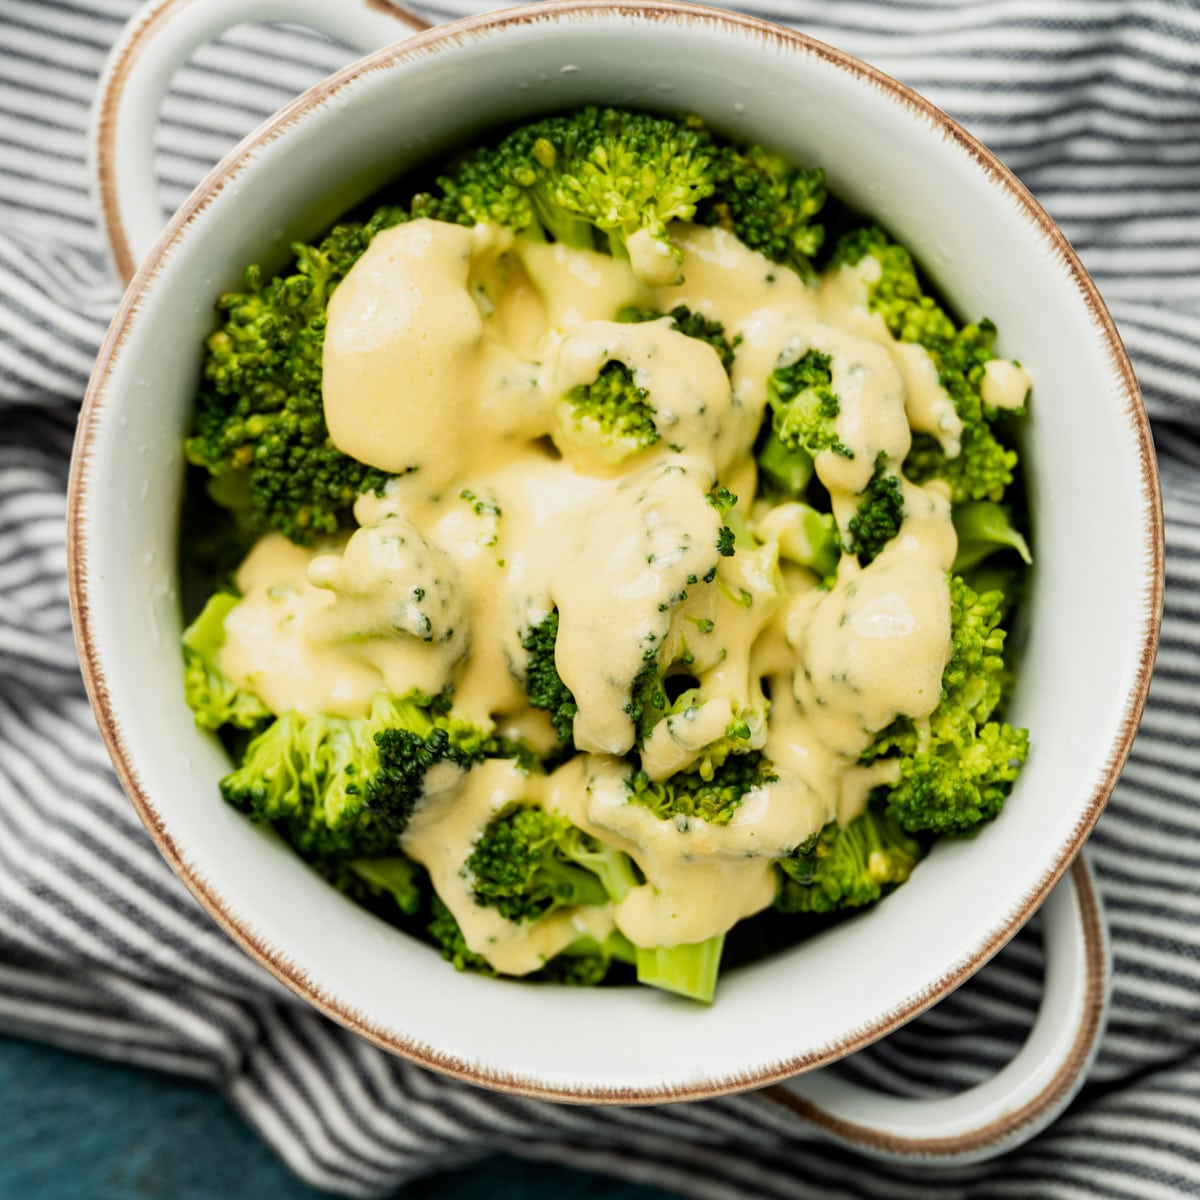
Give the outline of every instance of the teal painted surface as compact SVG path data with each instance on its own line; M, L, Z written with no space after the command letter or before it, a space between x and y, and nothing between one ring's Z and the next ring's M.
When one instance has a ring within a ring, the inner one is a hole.
M0 1125L0 1199L5 1200L234 1200L270 1196L298 1200L325 1200L330 1194L300 1184L219 1095L208 1087L19 1040L0 1038L0 1090L5 1116ZM496 1156L465 1169L429 1177L395 1192L399 1200L599 1200L675 1200L665 1192L616 1181L604 1176Z

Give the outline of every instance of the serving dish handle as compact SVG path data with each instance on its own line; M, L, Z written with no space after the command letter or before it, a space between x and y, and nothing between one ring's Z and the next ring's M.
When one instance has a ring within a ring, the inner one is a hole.
M1012 1060L994 1077L961 1094L920 1100L878 1093L825 1069L800 1075L755 1094L774 1118L816 1127L834 1141L871 1156L894 1161L958 1164L986 1160L1025 1142L1047 1127L1076 1096L1096 1053L1104 1025L1111 982L1110 951L1100 904L1090 869L1081 854L1042 908L1045 972L1041 1005L1028 1039Z
M1111 974L1107 939L1090 870L1080 856L1042 909L1046 964L1044 996L1037 1020L1024 1047L994 1078L958 1096L918 1101L874 1092L826 1070L811 1071L754 1094L765 1115L783 1131L795 1132L798 1122L860 1152L888 1159L936 1163L982 1160L1014 1147L1046 1127L1074 1097L1093 1058L1104 1023ZM153 165L153 138L160 104L173 75L197 48L240 23L277 21L310 26L368 53L429 27L423 19L388 0L348 0L335 6L322 0L150 0L128 24L106 63L93 112L90 145L93 181L115 268L128 282L164 227Z
M165 223L154 172L153 138L161 102L173 76L195 50L235 26L248 23L286 22L310 27L368 53L430 27L421 17L388 0L266 0L150 0L127 24L107 60L92 111L88 146L93 187L114 266L126 284L158 237Z

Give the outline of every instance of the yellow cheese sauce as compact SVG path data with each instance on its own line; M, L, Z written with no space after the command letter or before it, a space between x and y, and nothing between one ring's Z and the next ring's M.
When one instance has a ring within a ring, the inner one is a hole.
M957 548L946 493L903 480L904 520L898 533L866 567L844 553L831 588L781 559L804 557L796 505L782 504L752 522L760 544L717 554L722 517L709 498L718 482L743 497L746 512L757 488L752 446L762 421L770 373L814 348L827 356L840 405L836 433L851 455L822 451L814 465L843 529L879 461L898 471L917 429L956 453L962 426L923 349L896 344L866 302L872 260L809 283L718 229L673 226L683 264L630 243L638 267L598 253L421 219L381 232L332 296L324 349L324 404L331 439L340 450L396 476L383 495L359 498L352 535L305 551L274 535L258 543L237 577L244 598L228 619L220 667L274 710L364 715L374 692L454 689L455 712L548 750L553 741L545 715L531 712L521 684L524 632L558 609L557 670L579 704L573 735L579 754L548 775L525 775L509 760L489 760L469 772L437 767L400 845L424 866L471 948L503 973L528 974L585 933L601 940L614 928L642 947L705 941L772 903L777 859L835 820L850 821L895 765L856 766L873 734L901 714L920 720L935 707L950 646L948 572ZM633 859L645 880L619 904L565 910L520 925L477 903L464 864L489 820L513 803L542 804ZM698 701L655 727L641 748L642 769L659 781L695 764L743 713L770 709L770 721L747 726L746 747L764 749L778 778L749 791L727 825L664 819L628 799L626 755L636 744L628 703L634 676L653 657L690 663ZM610 443L562 398L614 360L625 364L652 404L658 440L642 450ZM680 333L670 320L617 321L626 305L667 311L680 304L721 323L737 351L731 378L710 345ZM988 365L984 399L999 407L1021 403L1029 380L1018 367Z

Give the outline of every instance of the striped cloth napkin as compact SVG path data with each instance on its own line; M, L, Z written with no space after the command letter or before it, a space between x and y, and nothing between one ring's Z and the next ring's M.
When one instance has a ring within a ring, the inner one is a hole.
M108 267L85 169L85 123L103 58L136 0L0 0L0 1030L211 1081L306 1181L351 1195L379 1195L412 1176L498 1148L620 1174L698 1197L1163 1197L1200 1193L1200 692L1200 7L1183 0L764 0L751 11L799 27L870 61L927 94L990 145L1022 178L1066 231L1109 302L1143 384L1161 459L1167 523L1167 590L1163 643L1143 730L1090 847L1109 915L1116 960L1112 1017L1085 1092L1051 1131L999 1162L958 1169L896 1168L859 1160L798 1134L786 1138L744 1097L652 1109L588 1110L494 1095L440 1078L376 1050L303 1008L230 944L160 860L117 785L85 701L70 629L64 573L64 492L74 420L95 353L120 290ZM165 209L173 208L223 151L267 113L351 57L342 47L292 29L243 28L205 49L179 74L161 115L159 158ZM925 1096L964 1087L995 1071L1021 1042L1039 998L1041 962L1036 922L965 987L928 1014L840 1068L889 1091ZM435 22L468 14L472 0L438 0L421 8Z

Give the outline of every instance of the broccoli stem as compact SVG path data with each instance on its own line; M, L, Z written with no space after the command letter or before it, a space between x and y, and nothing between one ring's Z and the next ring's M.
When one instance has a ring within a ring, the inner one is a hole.
M637 978L639 983L665 990L705 1004L712 1003L726 934L721 934L702 942L669 947L637 948L636 954Z

